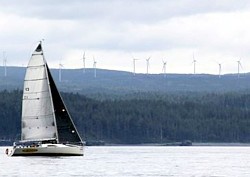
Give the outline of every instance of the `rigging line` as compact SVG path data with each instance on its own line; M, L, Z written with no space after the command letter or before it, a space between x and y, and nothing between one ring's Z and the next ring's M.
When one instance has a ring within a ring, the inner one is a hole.
M40 79L29 79L27 80L27 79L23 81L34 81L46 80L48 78L42 78Z
M23 98L23 100L39 100L41 98Z
M47 140L56 140L56 138L46 138L42 139L29 139L31 140L27 139L19 141L20 142L22 143L29 142L44 141Z
M23 118L32 119L37 119L37 117L52 118L50 116L54 115L52 114L46 114L46 115L32 116L22 116Z
M43 53L40 53L36 54L38 53L33 53L32 56L39 55L43 55Z
M24 101L29 100L45 100L51 97L43 97L29 98L24 96L22 100Z
M42 93L49 92L49 90L44 90L46 91L34 92L28 92L24 94L37 94Z
M45 64L41 64L43 65L36 65L32 66L32 65L27 66L27 68L40 68L45 67Z

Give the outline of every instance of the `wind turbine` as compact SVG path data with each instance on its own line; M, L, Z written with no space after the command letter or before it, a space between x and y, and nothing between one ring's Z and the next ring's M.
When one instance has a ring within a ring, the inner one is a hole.
M149 61L151 57L150 57L146 59L147 65L147 76L149 72Z
M96 72L96 67L97 61L96 63L94 56L93 59L93 64L94 74L94 78L96 78L97 77Z
M140 60L138 59L133 58L133 73L135 77L136 71L136 60Z
M196 74L196 62L197 62L194 57L194 53L193 55L193 62L192 62L194 65L194 74Z
M221 78L221 76L222 64L220 63L218 63L219 69L219 78Z
M238 65L238 78L240 78L240 66L242 68L241 62L240 61L241 59L237 61Z
M3 62L4 72L4 76L7 77L7 59L5 51L3 53Z
M62 65L64 64L59 63L59 82L63 81L62 80L62 75L61 77L62 72L61 71L64 66Z
M82 57L83 63L83 73L85 73L85 52L84 50L83 59Z
M167 62L163 60L163 66L162 70L164 73L164 79L166 76L166 66Z

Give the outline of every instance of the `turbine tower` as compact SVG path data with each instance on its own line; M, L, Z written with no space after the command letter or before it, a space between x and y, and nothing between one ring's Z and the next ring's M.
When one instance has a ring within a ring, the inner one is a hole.
M94 56L93 59L93 64L94 74L94 78L96 78L97 77L96 72L96 67L97 61L96 63Z
M163 60L163 66L162 70L164 74L164 79L166 76L166 66L167 62Z
M219 78L221 78L221 74L222 64L220 63L218 63L219 69Z
M84 50L83 59L82 57L83 65L83 73L85 73L85 52Z
M238 65L238 78L240 78L240 68L242 68L241 62L240 61L241 59L237 61Z
M147 65L147 76L149 73L149 61L151 57L150 57L146 59Z
M61 71L64 66L62 65L64 64L59 63L59 82L63 81L62 80L62 74L61 76L62 72Z
M136 60L140 60L138 59L133 58L133 73L135 77L136 71Z
M196 74L196 62L197 62L194 57L194 53L193 56L193 60L194 70L194 74Z
M3 61L4 73L4 77L7 77L7 59L5 51L3 53Z

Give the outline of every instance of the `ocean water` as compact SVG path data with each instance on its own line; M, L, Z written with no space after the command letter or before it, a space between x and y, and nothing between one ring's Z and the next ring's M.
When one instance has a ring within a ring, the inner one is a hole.
M190 147L174 147L152 146L101 146L99 147L85 147L85 156L81 157L9 157L4 154L6 147L0 147L0 177L6 177L12 176L21 177L50 176L63 177L133 177L250 177L250 147L228 147L224 146L220 147L200 147L196 146Z

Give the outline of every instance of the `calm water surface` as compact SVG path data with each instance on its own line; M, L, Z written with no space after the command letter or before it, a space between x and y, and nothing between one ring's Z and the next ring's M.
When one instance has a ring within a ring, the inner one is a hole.
M0 147L0 177L10 176L23 177L46 176L67 177L71 176L92 177L172 177L250 177L250 147L168 147L146 146L106 146L102 147L85 147L85 157L7 157L4 153L6 147Z

